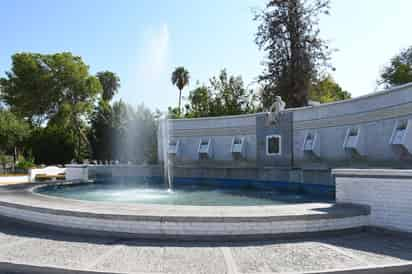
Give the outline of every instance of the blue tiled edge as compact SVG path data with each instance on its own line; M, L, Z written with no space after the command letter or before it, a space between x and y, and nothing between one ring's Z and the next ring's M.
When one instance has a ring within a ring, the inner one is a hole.
M300 183L284 181L252 180L254 179L238 179L216 178L194 178L178 177L173 179L173 183L179 185L198 184L202 184L214 186L220 186L226 188L246 188L248 187L262 189L275 189L280 191L301 192L310 194L323 196L331 199L335 199L335 186L333 185L316 184L308 183Z
M279 191L302 193L309 194L332 200L335 199L335 185L329 185L306 183L302 183L283 181L256 180L252 179L240 179L218 178L190 177L192 178L184 177L173 177L173 185L191 185L200 184L214 187L233 188L244 188L265 189L270 190L275 189ZM131 182L135 182L137 179L145 181L149 183L160 184L164 184L164 178L161 176L144 176L122 177L110 177L102 176L104 177L97 176L97 180L100 182L110 182L115 178L125 183Z

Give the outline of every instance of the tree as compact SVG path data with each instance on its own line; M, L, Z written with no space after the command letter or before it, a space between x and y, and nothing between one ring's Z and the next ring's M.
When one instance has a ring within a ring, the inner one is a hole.
M383 69L378 84L382 85L386 88L407 83L412 82L412 47L403 50L398 54L391 59L389 64Z
M52 69L48 64L49 57L44 56L40 54L30 53L19 53L12 56L12 67L11 71L6 71L6 78L0 78L0 84L2 87L2 96L4 100L10 107L13 112L17 113L21 116L26 118L34 124L41 125L47 118L51 111L56 111L56 103L58 100L58 94L55 90L53 79L53 73Z
M168 118L172 119L176 119L181 118L181 110L180 110L176 107L170 107L169 105L168 110ZM189 107L187 104L185 107Z
M32 125L37 127L44 124L45 122L63 127L71 133L72 137L77 139L76 157L79 161L82 156L82 147L87 140L85 129L86 129L85 122L88 116L92 111L98 95L102 89L100 82L97 78L89 74L89 68L79 56L74 56L69 52L53 54L20 53L12 56L12 70L6 73L6 78L1 79L0 81L5 102L10 106L11 110L31 121Z
M138 137L134 140L135 144L135 160L139 163L146 163L153 164L157 162L157 134L158 124L156 118L156 114L154 113L148 108L143 104L139 104L134 113L134 123L136 127L135 129L137 134L131 136L136 136Z
M0 154L6 154L13 155L13 162L15 166L18 154L18 148L22 146L23 141L28 137L30 133L30 129L28 123L18 117L8 110L0 109Z
M214 76L209 80L210 86L203 85L199 86L190 92L189 99L189 103L186 107L186 117L199 117L212 116L233 115L247 113L256 112L256 97L253 92L253 90L249 90L245 87L241 76L229 75L225 69L223 69L218 76Z
M211 112L216 115L233 115L245 113L253 112L253 102L249 101L253 98L253 90L248 90L244 87L244 83L241 76L228 75L227 71L224 68L216 78L215 76L210 79L211 88L214 92L214 104L212 104L213 110L212 108Z
M68 163L75 157L76 143L76 139L74 139L71 133L64 128L57 125L49 125L43 129L42 127L36 128L33 131L30 138L30 143L31 151L34 157L37 164L44 164L49 165L64 164Z
M111 101L114 96L118 91L120 87L120 79L115 73L108 71L104 71L102 72L98 72L96 75L99 80L102 87L103 92L102 93L102 99L106 101Z
M186 117L190 118L210 116L213 103L212 93L208 87L203 85L196 88L190 92L189 97L189 103L186 107Z
M325 103L342 100L349 99L351 98L351 94L348 92L343 90L334 80L330 75L328 75L322 79L317 81L313 83L310 89L309 96L310 100L317 101L321 103Z
M120 101L114 103L114 110L109 103L117 92L120 86L120 79L115 73L108 71L103 72L98 72L97 77L99 80L103 91L101 99L91 116L91 126L88 139L89 139L93 159L102 160L107 160L115 158L113 154L114 133L116 126L113 119L117 109Z
M121 162L148 163L155 163L157 160L157 122L155 118L155 114L143 105L139 105L136 109L126 104L121 100L113 103L111 107L106 101L102 100L93 116L91 121L90 140L93 158L99 160L120 160Z
M267 52L267 58L264 63L266 67L262 74L259 76L259 80L263 85L263 91L262 101L263 107L268 108L274 101L275 96L281 96L286 103L288 107L298 107L307 105L309 92L311 83L317 76L321 68L327 66L330 58L330 53L326 44L319 36L318 19L319 14L323 13L327 14L329 7L329 0L271 0L266 4L266 9L256 14L255 18L260 24L257 31L255 41L259 48Z
M173 72L171 78L172 84L176 86L179 90L179 102L178 106L179 110L179 114L181 111L181 95L183 88L189 84L190 77L189 73L185 68L181 66L182 67L177 67Z
M89 138L91 146L93 159L102 160L107 160L120 159L118 153L116 156L116 146L119 145L123 141L127 131L128 121L129 117L128 113L132 112L131 107L127 105L121 100L114 102L112 107L106 100L101 100L95 111L92 115L91 122L91 126Z
M136 109L120 101L113 104L113 115L114 145L113 147L115 158L123 162L131 161L138 164L147 163L155 163L157 160L157 122L155 118L155 114L141 103Z
M91 118L91 128L89 132L89 141L91 146L92 154L92 158L98 160L106 160L113 159L112 146L113 148L113 113L112 108L108 102L102 99L99 103Z
M5 104L3 98L2 91L3 87L2 86L2 81L0 77L0 110L4 108L5 106Z
M6 155L2 152L0 150L0 164L2 167L4 175L5 174L7 174L7 165L12 162L12 160L10 156Z

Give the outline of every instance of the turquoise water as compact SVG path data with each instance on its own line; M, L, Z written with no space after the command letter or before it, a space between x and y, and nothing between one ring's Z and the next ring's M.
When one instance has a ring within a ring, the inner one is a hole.
M317 202L325 200L321 198L302 193L272 189L265 189L234 187L229 188L203 185L204 184L178 185L174 187L173 191L169 191L163 184L156 184L145 182L141 179L135 179L126 183L120 181L105 181L83 184L79 184L53 185L38 189L36 191L43 194L71 199L102 202L111 202L145 204L180 205L215 206L239 206L288 204L310 202Z

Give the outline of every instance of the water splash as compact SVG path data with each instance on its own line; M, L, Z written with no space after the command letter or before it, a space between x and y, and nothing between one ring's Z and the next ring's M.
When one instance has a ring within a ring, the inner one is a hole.
M173 171L170 165L169 154L168 156L169 142L169 121L167 115L166 115L160 120L161 129L162 151L163 165L165 182L167 189L168 187L168 192L173 192Z

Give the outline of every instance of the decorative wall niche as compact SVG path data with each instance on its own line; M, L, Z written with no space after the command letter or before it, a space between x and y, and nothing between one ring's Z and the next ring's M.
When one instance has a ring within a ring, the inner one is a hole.
M168 147L168 154L174 156L178 156L180 151L180 140L169 140Z
M361 131L359 127L352 127L347 129L346 135L344 140L343 147L346 151L349 151L354 152L361 156L366 156L366 148L361 135Z
M399 120L395 123L390 140L390 144L395 146L399 146L402 147L408 151L408 153L412 154L412 120Z
M212 150L212 139L210 138L201 138L200 141L198 149L199 159L210 159L213 157Z
M246 159L246 141L245 137L234 136L232 140L231 151L232 155L234 159Z
M313 131L314 132L307 132L305 136L303 146L303 150L305 153L309 153L314 155L315 156L320 157L320 144L319 135L318 133Z

